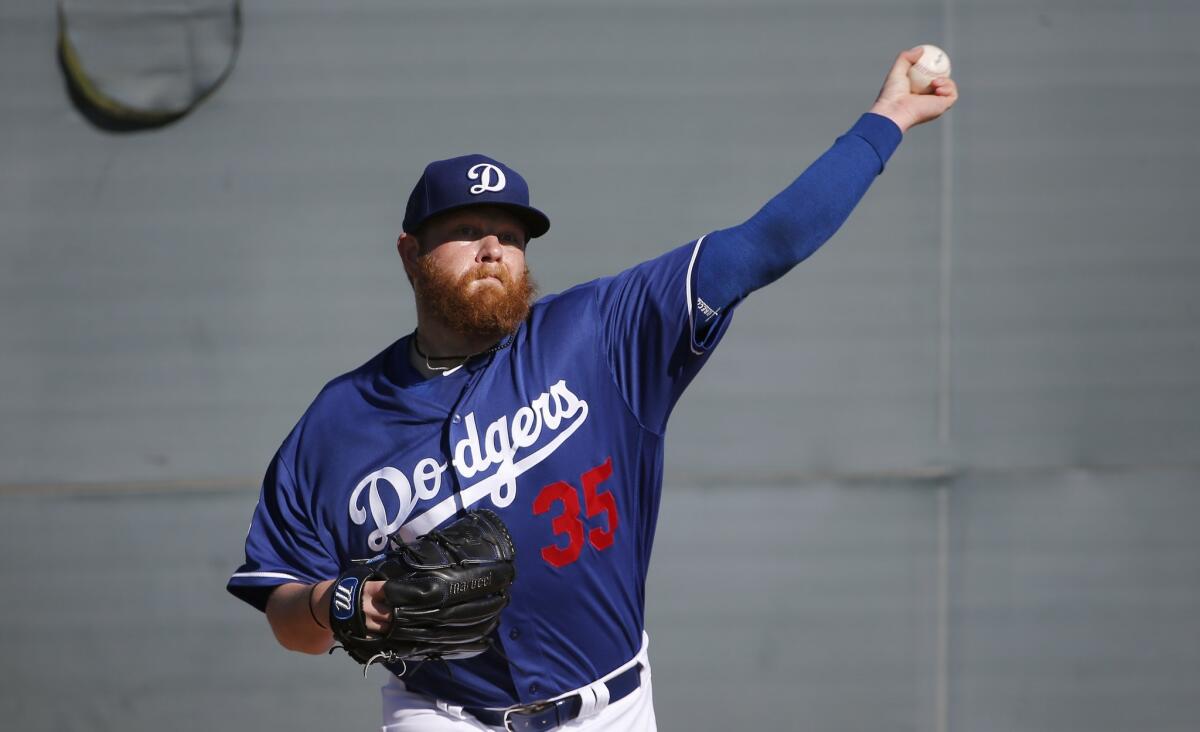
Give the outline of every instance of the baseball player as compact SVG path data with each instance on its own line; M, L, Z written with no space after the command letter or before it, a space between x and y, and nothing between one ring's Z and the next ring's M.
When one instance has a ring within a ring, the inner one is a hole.
M245 563L230 577L229 591L262 611L284 648L320 655L334 645L330 627L343 611L360 613L367 634L388 633L395 610L381 581L364 581L351 609L338 576L397 542L413 541L478 508L501 517L515 547L515 577L484 652L458 660L423 663L387 662L383 728L386 732L514 729L655 730L650 668L643 622L645 582L659 507L665 429L673 406L722 338L736 304L810 255L839 228L912 126L938 118L958 99L954 81L938 78L930 95L910 94L907 71L921 56L917 49L899 54L874 105L796 180L746 222L699 238L622 272L532 302L533 285L526 265L527 245L549 229L548 217L530 204L527 183L513 168L480 154L437 161L428 165L409 198L397 249L416 298L417 327L357 369L328 383L270 461L247 540Z

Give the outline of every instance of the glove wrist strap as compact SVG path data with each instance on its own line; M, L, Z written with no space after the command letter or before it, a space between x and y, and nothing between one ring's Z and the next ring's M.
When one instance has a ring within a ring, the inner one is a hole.
M340 575L331 589L330 616L331 629L335 637L340 640L347 638L365 638L368 634L362 610L362 595L365 583L375 576L376 570L372 566L350 566Z

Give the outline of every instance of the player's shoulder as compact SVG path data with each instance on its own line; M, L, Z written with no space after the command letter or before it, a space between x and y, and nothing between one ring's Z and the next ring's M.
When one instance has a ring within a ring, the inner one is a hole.
M314 405L323 403L360 392L364 382L371 382L385 375L388 370L390 360L403 339L399 339L391 344L361 365L334 378L329 380L322 388L314 401Z
M679 289L692 265L699 241L692 241L647 260L642 261L614 274L591 279L558 293L545 296L535 303L531 312L530 322L534 330L546 327L564 328L568 330L586 329L588 323L600 322L605 313L617 312L626 307L633 308L646 298L678 299L683 302Z
M688 268L694 260L699 247L705 237L700 237L637 262L614 274L597 277L581 283L559 293L548 295L540 299L535 305L553 305L557 302L570 303L592 298L626 279L661 270L674 271Z
M527 323L526 335L550 337L560 341L565 338L582 341L594 336L604 320L604 305L619 275L608 275L580 283L560 292L544 296L533 304Z
M386 375L395 350L401 341L396 341L361 365L337 376L325 383L304 412L297 426L302 430L308 424L338 422L352 417L357 412L371 403L370 390L379 388L380 383L386 381Z
M611 278L602 278L578 284L560 292L545 295L532 304L528 323L535 329L544 325L575 322L582 325L595 309L598 292L604 287L604 280Z

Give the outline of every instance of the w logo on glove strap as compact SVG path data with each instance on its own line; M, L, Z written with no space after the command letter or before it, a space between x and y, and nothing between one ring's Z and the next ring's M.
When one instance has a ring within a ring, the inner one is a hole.
M353 615L355 590L359 583L359 578L350 576L345 578L336 586L332 603L334 616L340 620L347 620Z

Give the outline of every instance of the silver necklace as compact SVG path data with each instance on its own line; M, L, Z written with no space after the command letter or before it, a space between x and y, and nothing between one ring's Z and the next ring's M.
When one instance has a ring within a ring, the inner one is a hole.
M435 360L460 361L456 366L436 366L432 365L430 356L423 352L419 344L418 330L413 330L412 341L415 352L424 360L427 369L434 372L447 372L442 375L448 375L462 367L466 361L474 357L494 353L509 346L512 340L512 335L506 336L500 341L488 349L473 354L431 357Z

